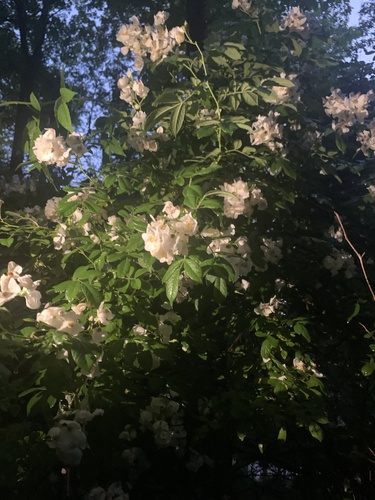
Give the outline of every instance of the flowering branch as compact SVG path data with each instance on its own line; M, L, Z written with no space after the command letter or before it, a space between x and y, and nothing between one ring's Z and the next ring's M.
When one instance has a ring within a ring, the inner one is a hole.
M357 257L359 261L361 266L362 272L366 281L366 283L374 301L375 301L375 293L369 281L365 267L363 262L363 258L364 254L361 255L356 249L348 237L341 219L338 213L334 211L334 213L337 219L343 234L345 240L351 248Z

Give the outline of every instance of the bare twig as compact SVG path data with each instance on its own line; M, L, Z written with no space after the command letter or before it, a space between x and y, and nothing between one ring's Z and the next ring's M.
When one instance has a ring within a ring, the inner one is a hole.
M366 334L371 335L371 333L366 326L361 323L359 323L360 327L361 325L364 330L365 330Z
M370 292L374 301L375 301L375 293L369 281L365 267L363 262L363 258L364 254L361 255L357 250L349 239L345 230L344 226L340 217L338 213L334 211L334 213L338 221L343 234L345 240L351 248L357 257L360 263L361 268L367 285Z

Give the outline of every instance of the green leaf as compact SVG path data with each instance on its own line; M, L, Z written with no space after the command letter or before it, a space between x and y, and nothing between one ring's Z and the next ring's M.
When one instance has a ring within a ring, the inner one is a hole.
M359 314L360 310L360 306L358 302L357 302L354 307L354 309L352 313L348 319L347 318L347 323L350 323L351 320Z
M278 440L284 442L286 441L287 433L286 429L282 427L281 427L278 434Z
M130 285L134 290L138 290L141 289L142 285L142 283L140 279L136 278L130 281Z
M152 104L155 107L160 105L161 104L168 104L173 105L178 104L181 102L179 97L178 96L175 92L171 92L165 91L167 92L163 92L163 94L155 99Z
M62 282L57 285L53 286L53 290L57 292L65 292L66 288L68 287L71 282L72 281L65 281L63 282Z
M252 92L246 91L242 91L242 97L245 102L246 103L251 106L257 106L258 104L258 96Z
M295 171L292 166L291 166L287 163L283 163L281 168L286 175L294 180L297 178L297 175ZM279 168L279 165L276 163L275 162L272 166L275 170L276 172Z
M91 265L86 265L88 266L81 266L76 269L72 277L73 280L84 280L93 281L91 280L98 277L102 274L100 273L94 269L92 269Z
M10 237L6 238L0 238L0 245L5 246L9 248L13 244L14 240L14 238Z
M267 359L269 358L272 351L279 345L279 341L273 337L269 336L263 341L263 342L261 346L260 352L263 359Z
M170 130L172 134L176 137L181 128L184 121L185 116L186 112L186 106L185 102L181 102L172 113L170 121Z
M147 227L147 223L143 218L138 216L135 216L128 220L128 227L137 231L138 232L144 233L145 232Z
M133 274L134 268L130 266L130 262L127 258L117 265L116 272L117 276L121 278L127 277L129 278Z
M298 58L302 53L303 48L302 43L304 42L300 43L295 39L293 38L291 39L294 47L294 56L295 54Z
M217 129L217 127L211 126L209 127L198 127L200 128L196 129L195 134L198 139L202 139L203 138L208 137L216 133Z
M76 92L64 87L65 88L60 88L60 94L63 102L66 103L70 102L74 97L76 94Z
M44 395L44 391L40 391L35 394L32 397L28 402L27 404L26 411L28 416L31 415L35 414L38 410L38 406L40 406L40 403Z
M319 424L315 422L314 422L309 425L309 431L312 437L313 437L319 441L320 443L323 439L323 431Z
M165 274L162 280L166 287L166 294L169 301L171 305L172 305L176 297L178 292L179 278L182 266L184 261L182 260L178 260L171 264L171 265Z
M197 207L203 195L201 187L197 185L192 184L187 186L183 189L184 203L187 206L193 209Z
M90 371L95 361L95 357L92 355L81 351L79 350L73 349L70 351L74 361L78 367L88 372Z
M206 175L211 174L222 168L222 166L215 162L210 165L210 166L202 168L202 164L196 164L189 167L184 170L182 174L184 178L192 178L196 176L202 176Z
M60 345L65 343L68 337L68 334L64 332L57 331L53 331L55 332L52 332L52 336L53 340L56 345Z
M296 323L293 328L296 333L303 336L309 343L311 340L311 338L306 328L303 323Z
M277 86L290 87L288 88L295 87L295 85L291 80L279 77L273 77L272 79L268 80L262 84L267 85L267 83L277 84Z
M217 200L209 199L205 199L200 203L200 207L205 208L215 209L219 209L222 207L222 203L221 203Z
M144 128L146 130L150 130L154 125L158 124L161 118L166 114L175 108L175 106L165 106L158 108L150 113L147 117L145 121Z
M200 265L197 261L190 258L188 258L184 260L184 270L189 277L193 280L200 283L202 282L202 270Z
M102 299L102 296L99 290L92 285L85 282L81 282L81 285L82 291L87 301L90 305L94 307L98 307Z
M73 302L76 297L80 291L81 285L79 281L71 281L69 285L68 285L66 289L65 294L66 299L70 302Z
M346 145L341 136L342 135L336 134L335 139L336 145L339 150L342 154L345 154L346 150Z
M58 121L68 132L72 132L72 124L69 109L66 103L62 102L57 108L56 117Z
M111 137L110 141L108 145L108 149L113 153L122 156L126 155L125 154L122 147L120 143L115 137Z
M242 432L238 431L237 432L237 436L240 440L242 443L246 437L246 434Z
M220 303L226 298L228 293L227 288L227 283L225 279L220 277L215 277L215 279L213 283L214 287L214 297L217 302Z
M32 92L30 95L30 102L33 108L38 111L41 111L41 107L39 102L34 93Z
M375 368L375 363L372 359L371 362L366 363L362 368L361 371L363 375L367 377L371 375L374 372Z
M58 205L57 209L60 216L67 217L68 217L73 214L78 207L79 205L79 201L72 201L62 200Z
M86 200L83 203L84 207L90 212L95 214L99 214L101 212L101 208L99 204L92 201Z
M25 327L21 329L21 332L24 337L29 337L31 335L35 333L36 329L35 327Z
M228 65L227 60L221 55L217 55L219 56L214 56L212 57L212 61L213 61L219 66L223 66L228 67Z
M241 54L236 48L232 47L228 47L224 52L224 54L228 57L233 60L237 60L241 59Z

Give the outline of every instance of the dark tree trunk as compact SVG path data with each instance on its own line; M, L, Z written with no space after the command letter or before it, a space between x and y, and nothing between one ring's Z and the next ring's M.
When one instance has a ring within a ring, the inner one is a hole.
M37 76L43 64L43 53L42 49L44 44L50 11L56 0L45 0L38 21L35 26L34 41L35 39L34 47L30 47L30 43L28 36L30 28L30 20L27 15L26 6L24 0L13 0L20 37L21 49L21 58L22 70L20 76L20 82L19 101L24 102L29 100L31 92L34 90ZM16 113L15 127L10 165L11 172L23 161L25 140L24 136L25 128L30 117L30 109L24 105L18 105Z
M203 44L206 34L206 0L186 0L186 15L189 28L189 33L193 41L197 42L201 48L203 48Z

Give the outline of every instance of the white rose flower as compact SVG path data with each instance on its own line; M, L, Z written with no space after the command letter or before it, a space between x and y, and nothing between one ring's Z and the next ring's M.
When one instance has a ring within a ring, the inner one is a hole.
M45 133L40 135L35 141L33 151L38 161L49 164L54 164L59 167L66 166L69 161L71 148L67 148L62 137L60 136L56 136L56 131L52 128L48 128Z

